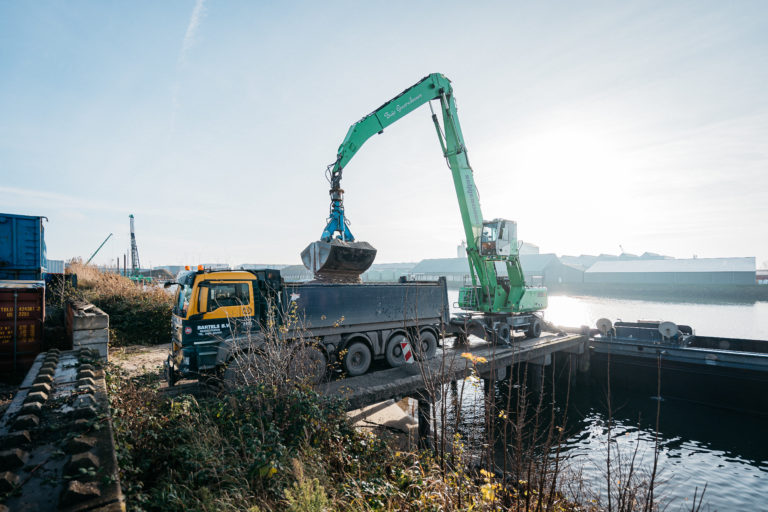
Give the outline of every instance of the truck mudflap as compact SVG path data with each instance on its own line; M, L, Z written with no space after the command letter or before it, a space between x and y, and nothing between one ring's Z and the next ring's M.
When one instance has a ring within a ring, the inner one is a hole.
M165 379L169 387L173 387L178 381L178 373L174 366L173 358L170 353L164 363L164 371Z

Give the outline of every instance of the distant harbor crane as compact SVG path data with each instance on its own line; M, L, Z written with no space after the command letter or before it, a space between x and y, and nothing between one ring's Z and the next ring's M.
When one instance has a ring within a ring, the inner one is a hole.
M134 221L134 215L130 213L129 217L130 221L130 230L131 250L131 254L132 276L138 276L140 268L139 256L137 246L135 234Z

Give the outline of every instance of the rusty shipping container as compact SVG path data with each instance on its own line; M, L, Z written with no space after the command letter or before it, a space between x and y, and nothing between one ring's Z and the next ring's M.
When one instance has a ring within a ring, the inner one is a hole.
M0 280L0 376L6 377L18 372L26 372L32 364L37 354L41 352L43 344L43 325L45 314L45 286L43 281Z

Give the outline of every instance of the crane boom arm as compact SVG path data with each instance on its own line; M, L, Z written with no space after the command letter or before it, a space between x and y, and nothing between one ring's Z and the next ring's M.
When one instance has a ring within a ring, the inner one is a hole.
M472 303L472 308L487 312L515 312L540 309L541 302L531 303L523 300L526 290L525 282L517 251L516 229L513 223L499 219L490 223L484 223L479 198L457 114L456 104L450 80L438 72L429 75L351 126L338 150L336 160L328 168L331 185L331 214L321 239L328 242L336 232L343 241L355 241L344 219L343 194L341 183L342 171L367 140L426 103L438 99L442 115L442 126L433 110L432 116L443 153L451 170L465 232L470 270L473 286L467 293L466 304ZM497 223L497 232L504 229L515 229L506 252L493 253L483 246L485 241L483 231L487 224ZM505 266L508 279L500 279L497 273L497 263Z
M440 98L447 135L444 138L438 126L438 131L445 156L449 161L452 170L468 244L473 245L482 230L483 217L480 209L479 198L466 155L466 150L457 117L450 80L441 74L434 73L425 77L351 126L338 149L336 161L329 167L331 186L331 218L321 238L327 240L337 231L341 232L343 238L348 239L350 235L343 221L343 191L340 186L343 169L367 140L429 101Z

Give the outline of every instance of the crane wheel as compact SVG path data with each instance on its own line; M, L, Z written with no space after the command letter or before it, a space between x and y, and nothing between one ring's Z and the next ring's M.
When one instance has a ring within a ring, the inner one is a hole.
M538 317L534 317L528 328L526 332L526 338L536 338L540 337L542 331L541 322Z

